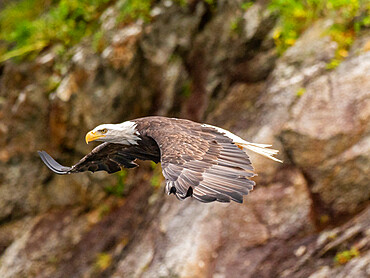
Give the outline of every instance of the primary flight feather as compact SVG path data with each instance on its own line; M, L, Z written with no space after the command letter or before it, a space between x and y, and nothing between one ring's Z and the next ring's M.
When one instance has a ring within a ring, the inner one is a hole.
M71 167L62 166L44 151L38 151L42 161L54 172L61 175L88 171L94 172L103 170L112 173L119 171L123 168L132 168L137 166L134 160L151 160L156 163L161 162L162 170L166 183L165 190L167 194L173 193L180 199L184 199L190 196L202 202L227 202L231 200L241 203L243 202L243 195L247 195L253 188L256 183L249 179L255 175L249 157L245 151L250 150L273 160L282 162L273 156L279 152L277 150L269 149L270 145L250 143L230 132L215 126L197 123L189 120L154 116L132 120L119 124L102 124L86 134L86 142L97 141L105 142L95 148L77 163Z

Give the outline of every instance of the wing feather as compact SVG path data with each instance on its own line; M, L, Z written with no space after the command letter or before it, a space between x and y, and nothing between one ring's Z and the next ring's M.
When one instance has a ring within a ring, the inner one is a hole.
M41 158L48 168L54 172L61 175L89 171L93 172L100 171L105 171L109 173L113 173L121 170L122 167L129 168L137 167L137 163L133 162L137 159L148 160L152 160L157 163L160 159L160 155L158 145L150 138L140 141L140 144L127 146L127 145L108 143L104 143L99 145L77 163L71 167L63 166L57 162L48 154L44 151L38 151Z
M202 202L211 202L215 201L224 202L228 202L233 201L243 203L243 195L247 195L256 183L248 178L255 176L251 162L247 154L236 146L231 139L227 137L213 128L201 126L200 124L185 120L174 120L168 119L171 121L160 121L147 128L147 135L152 137L160 147L161 155L162 171L166 181L166 185L165 189L167 194L174 193L179 199L183 199L189 196L189 188L194 198Z

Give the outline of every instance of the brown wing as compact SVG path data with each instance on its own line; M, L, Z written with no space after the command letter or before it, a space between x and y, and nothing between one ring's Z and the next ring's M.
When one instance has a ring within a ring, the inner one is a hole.
M197 123L181 120L172 120L163 124L160 122L152 124L147 132L148 136L152 136L159 146L161 151L161 161L163 174L166 180L166 194L174 193L180 199L192 196L196 199L203 202L210 202L214 201L227 202L231 200L241 203L243 202L243 195L247 195L250 190L252 190L255 183L247 178L254 177L253 169L249 157L233 143L231 139L225 136L212 128L204 127Z
M61 175L89 171L94 172L103 170L109 173L113 173L121 170L121 167L130 168L136 167L138 165L133 161L137 159L146 160L152 160L157 163L159 162L159 150L157 144L150 138L146 138L141 140L138 145L132 145L128 146L119 144L107 143L100 144L84 157L76 164L71 167L62 166L57 162L48 154L44 151L40 151L38 152L42 160L53 172Z

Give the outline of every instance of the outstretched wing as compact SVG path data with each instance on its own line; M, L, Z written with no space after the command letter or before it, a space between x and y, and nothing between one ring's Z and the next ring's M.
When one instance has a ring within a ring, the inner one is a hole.
M255 175L248 155L234 144L232 140L215 129L210 127L206 127L194 122L180 120L172 121L164 126L158 123L147 133L154 138L159 146L161 151L161 161L163 174L166 180L166 194L174 193L180 199L192 196L196 199L203 202L210 202L214 201L227 202L231 200L241 203L243 202L243 195L247 195L249 191L253 189L255 182L248 179Z
M146 160L152 160L157 163L159 162L159 150L157 144L152 139L146 138L144 142L140 142L139 145L130 145L130 146L119 144L107 143L103 143L96 147L76 164L71 167L62 166L47 153L44 151L38 151L39 154L42 160L47 166L53 172L61 175L89 171L94 172L103 170L109 173L113 173L121 170L122 167L128 168L132 168L138 165L133 161L137 159Z

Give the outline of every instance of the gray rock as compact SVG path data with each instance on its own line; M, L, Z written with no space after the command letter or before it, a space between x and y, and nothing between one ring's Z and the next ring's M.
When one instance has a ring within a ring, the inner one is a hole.
M331 217L345 213L352 213L370 198L370 171L369 164L370 152L369 137L365 135L370 131L370 53L364 53L342 63L336 71L320 76L306 86L306 91L291 109L291 115L292 119L287 122L282 132L281 137L285 148L289 150L290 156L294 164L305 172L312 179L311 191L317 195Z
M164 204L156 217L139 241L135 242L128 251L126 256L120 261L113 277L149 277L158 276L201 277L215 273L219 275L230 275L234 277L251 274L259 267L259 260L253 259L254 253L254 248L265 244L274 239L283 239L291 237L300 232L312 230L312 226L307 220L310 210L310 203L302 176L296 171L286 171L285 175L290 178L285 184L281 183L274 184L267 188L257 188L246 200L246 204L242 206L235 204L212 204L205 206L193 200L187 200L181 203L173 199L169 200Z
M35 217L30 221L28 221L28 226L23 231L22 235L17 238L6 250L2 255L1 259L0 272L2 277L22 277L27 276L50 277L51 273L55 270L63 253L79 241L80 234L87 228L86 218L81 217L77 217L79 212L71 210L72 211L61 211L54 213L48 213L44 215Z

